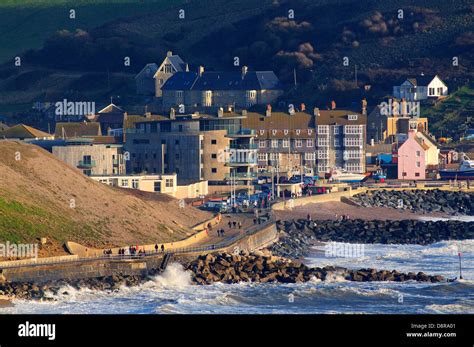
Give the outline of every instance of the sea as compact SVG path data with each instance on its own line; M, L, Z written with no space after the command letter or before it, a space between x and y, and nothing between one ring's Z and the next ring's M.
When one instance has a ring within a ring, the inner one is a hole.
M65 287L54 297L55 301L37 302L15 300L13 307L1 308L0 314L274 314L451 314L474 313L474 240L445 241L427 245L396 245L366 244L357 256L350 258L326 256L325 243L314 246L304 261L308 266L336 265L354 269L371 268L437 274L450 278L459 277L459 251L461 255L462 274L464 279L450 283L386 282L350 282L336 276L324 282L316 280L300 284L250 283L228 284L219 283L206 286L191 285L191 273L185 271L180 264L171 263L165 272L136 287L122 287L114 292L98 291L87 289L77 290L71 287Z

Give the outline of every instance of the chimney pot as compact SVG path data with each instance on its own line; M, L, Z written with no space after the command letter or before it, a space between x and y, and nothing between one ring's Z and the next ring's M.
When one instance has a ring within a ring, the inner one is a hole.
M269 117L270 117L272 112L272 108L270 104L268 104L267 107L266 112L266 116Z
M168 51L167 53L167 57L171 57L173 55L172 51Z
M198 69L199 73L199 76L203 76L201 75L203 74L205 70L203 66L199 66L199 71Z
M243 66L242 69L242 79L244 78L248 71L248 67L247 66Z
M320 116L320 112L319 108L315 107L313 111L314 116L318 117Z

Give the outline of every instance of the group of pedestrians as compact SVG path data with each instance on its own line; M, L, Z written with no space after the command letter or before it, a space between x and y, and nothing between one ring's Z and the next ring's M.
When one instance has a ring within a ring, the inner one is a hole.
M241 221L229 221L228 223L229 229L235 228L234 229L238 227L238 229L241 229L242 228L242 224Z

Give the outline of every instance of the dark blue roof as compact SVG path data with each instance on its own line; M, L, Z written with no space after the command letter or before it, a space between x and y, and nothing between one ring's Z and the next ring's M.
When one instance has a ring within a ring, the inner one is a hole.
M168 79L162 89L165 90L251 90L274 89L278 90L283 89L278 77L271 71L249 71L243 77L241 72L205 72L200 76L195 72L178 72Z

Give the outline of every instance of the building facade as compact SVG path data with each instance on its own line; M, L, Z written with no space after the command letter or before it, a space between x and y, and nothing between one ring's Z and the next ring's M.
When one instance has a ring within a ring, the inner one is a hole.
M255 105L273 103L283 92L283 88L277 76L271 71L248 71L247 67L243 67L241 72L230 71L222 72L206 72L203 67L200 67L198 72L182 72L176 73L168 79L162 89L163 93L163 106L165 109L174 108L178 109L183 108L216 109L221 107L225 109L233 109L237 108L246 109Z
M414 78L408 78L401 84L393 87L393 97L400 99L404 99L408 101L418 101L425 100L429 98L436 98L443 97L448 95L448 86L440 79L438 75L430 76L421 75Z
M269 108L265 114L255 113L248 113L247 117L243 121L245 127L255 130L256 134L255 140L258 150L258 170L261 172L269 172L273 170L277 170L281 173L298 174L301 172L313 172L316 165L316 134L314 120L314 116L305 112L286 113L280 112L273 112Z
M410 131L407 139L398 149L398 179L403 180L422 180L426 179L426 171L427 167L426 164L428 160L428 146L422 142L420 138L416 136L415 131Z
M257 162L257 153L254 142L255 133L246 129L242 128L242 115L233 113L224 115L221 111L218 115L198 114L176 115L173 111L169 117L161 120L141 122L137 122L134 129L129 129L126 138L126 149L130 153L129 172L138 173L150 173L167 174L176 173L180 182L187 182L207 180L211 184L224 183L231 178L231 172L235 177L246 181L252 179Z
M365 173L366 169L366 160L365 156L366 140L366 125L367 119L366 115L354 112L342 110L323 110L316 112L316 131L317 171L321 177L334 168L341 168L353 173Z
M94 144L92 139L83 138L69 141L65 146L52 146L52 153L61 160L71 166L81 170L86 176L97 175L115 175L124 174L126 168L123 153L122 145L114 144Z

